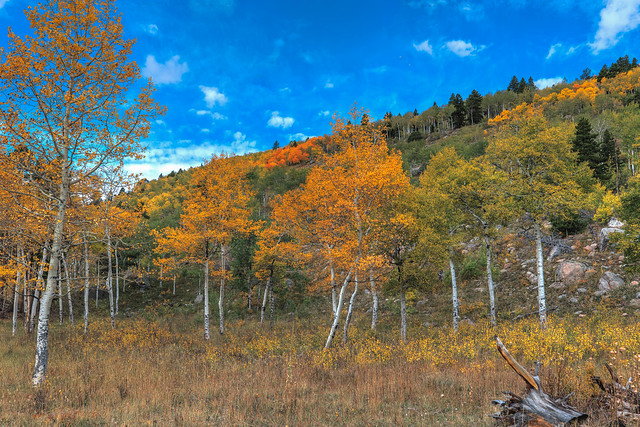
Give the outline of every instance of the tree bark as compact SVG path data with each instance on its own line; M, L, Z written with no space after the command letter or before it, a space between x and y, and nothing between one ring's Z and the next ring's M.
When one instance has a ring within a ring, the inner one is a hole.
M224 298L226 269L225 264L225 252L224 245L221 245L221 277L219 299L218 305L219 311L219 333L223 335L225 330L224 313Z
M117 242L114 248L115 266L115 278L116 288L115 309L115 314L117 315L119 311L119 269L118 248L118 244ZM174 288L174 295L175 293L175 286Z
M372 310L372 315L371 330L376 330L378 316L379 300L375 282L375 279L373 269L370 269L370 283L373 303Z
M274 323L274 312L275 302L273 292L273 286L270 286L269 290L270 310L270 329L273 329Z
M108 262L107 277L106 282L109 299L110 317L111 325L112 329L115 328L115 312L114 295L112 283L113 276L112 247L110 231L107 227L105 231L107 242L107 258Z
M324 349L328 349L331 345L333 339L337 330L339 322L343 304L345 291L348 285L353 272L353 267L349 272L345 279L343 283L339 294L337 310L336 310L328 338L327 339Z
M271 286L272 276L272 271L270 271L270 274L267 280L265 287L261 309L260 323L264 325L264 316L266 308L268 294Z
M544 276L543 255L540 224L536 222L535 226L536 240L537 275L538 297L538 307L541 329L546 329L547 319L546 307L545 288Z
M59 312L59 324L62 325L63 323L63 297L62 280L61 276L62 270L62 264L59 260L57 275L58 292Z
M352 316L355 297L357 293L358 289L358 277L356 273L355 278L355 285L354 290L351 296L348 308L343 331L343 339L341 343L346 344L348 337L348 331L350 324Z
M453 313L453 328L457 333L459 321L460 316L459 311L459 304L457 288L457 284L455 267L452 256L449 259L451 277L452 285L452 291Z
M210 340L210 326L209 297L209 259L207 258L204 264L204 326L204 335L206 340Z
M335 316L337 309L337 296L335 278L335 270L333 266L331 266L330 269L331 277L331 281L330 286L331 284L332 300L332 310L333 316Z
M96 291L95 300L96 308L98 308L99 291L100 281L100 269L99 260L97 260L96 263Z
M17 332L18 306L20 295L20 291L19 286L20 288L21 274L20 267L17 263L16 268L16 280L14 288L13 308L12 327L12 336L15 336Z
M46 287L41 297L37 332L34 370L32 378L32 384L36 387L40 386L45 380L48 361L48 345L49 319L51 304L54 296L59 264L59 256L62 245L65 219L69 190L70 182L67 159L68 159L68 146L62 145L61 161L62 165L60 189L51 250Z
M488 287L490 303L490 320L492 325L496 326L496 313L495 304L494 285L492 271L492 254L490 242L489 238L486 234L484 238L486 247L487 269L487 273Z
M89 276L90 272L89 251L87 238L85 233L83 239L84 252L85 270L84 298L84 332L86 333L88 328L89 310L89 293L90 281Z
M63 254L62 261L65 272L65 278L67 286L67 298L69 313L69 318L72 325L75 325L74 320L73 306L71 294L71 288L70 277L68 269L68 265L66 259Z
M40 300L40 287L42 286L43 282L44 266L46 262L47 258L47 243L44 244L42 259L38 269L38 274L36 284L36 289L34 295L34 303L32 304L30 317L28 331L29 333L33 332L35 324L35 320Z

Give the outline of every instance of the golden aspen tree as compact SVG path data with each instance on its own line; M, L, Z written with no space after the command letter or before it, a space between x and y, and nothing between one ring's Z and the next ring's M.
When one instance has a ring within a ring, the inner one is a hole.
M554 127L547 121L540 110L535 108L528 108L512 116L501 124L487 147L486 160L502 172L502 193L506 195L505 200L516 215L527 214L532 220L535 233L538 291L538 309L541 328L546 328L547 318L541 224L553 216L561 216L568 212L583 208L588 202L586 194L592 190L594 182L587 164L577 164L576 154L571 150L571 139L574 130L572 124L564 123Z
M52 224L51 249L46 287L41 299L38 321L35 364L32 380L34 386L40 386L47 377L49 314L56 283L69 197L74 187L108 163L120 163L129 156L140 156L140 140L147 136L151 119L163 111L153 100L151 83L142 88L138 96L132 99L126 92L139 78L139 70L135 62L129 60L133 41L124 39L121 21L113 0L57 0L38 4L25 12L35 36L20 37L9 30L8 47L2 51L0 66L0 134L3 150L8 153L21 146L29 150L43 166L45 173L28 169L26 179L37 185L42 195L52 200L56 214Z
M191 183L192 187L188 197L185 201L180 219L180 228L165 228L157 236L158 247L156 251L161 254L168 253L185 256L185 260L202 265L204 278L204 331L205 339L210 339L209 322L209 291L210 263L215 260L215 255L220 257L218 276L220 280L218 309L220 322L219 327L220 334L224 334L224 299L225 285L228 278L226 267L228 262L227 249L234 233L241 231L247 233L257 231L260 224L251 218L250 202L255 195L247 178L249 163L240 157L223 155L213 157L206 165L194 172Z

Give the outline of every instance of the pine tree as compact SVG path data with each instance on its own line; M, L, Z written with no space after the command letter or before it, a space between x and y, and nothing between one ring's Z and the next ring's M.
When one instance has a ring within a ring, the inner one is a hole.
M592 169L596 178L601 179L603 172L603 163L601 155L601 151L596 139L596 135L593 131L590 123L588 119L584 117L581 117L576 125L575 134L573 141L573 151L577 153L578 161L581 162L586 162L588 166Z
M536 90L535 82L534 81L532 77L530 76L527 82L527 88L532 91Z
M592 73L591 69L587 67L582 72L582 73L579 78L581 80L586 80L591 78L592 77Z
M603 134L599 152L602 163L600 169L601 171L599 176L595 176L609 188L614 189L618 192L619 188L619 171L622 164L621 160L620 151L617 146L615 139L609 130L610 129L606 129ZM615 177L614 182L610 182L612 177Z
M527 87L527 84L524 78L521 78L521 79L518 84L517 94L518 93L523 93Z
M452 114L453 126L455 128L459 128L465 125L466 110L464 101L460 94L452 94L449 101L449 105L451 105L455 108Z
M469 96L466 101L466 108L469 114L470 124L476 124L481 122L483 118L482 99L483 101L482 95L478 91L474 89Z
M507 91L517 92L518 90L518 88L519 82L516 76L514 75L511 80L507 88Z

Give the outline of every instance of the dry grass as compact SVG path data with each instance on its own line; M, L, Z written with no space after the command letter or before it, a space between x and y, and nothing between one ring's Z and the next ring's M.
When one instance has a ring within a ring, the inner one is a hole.
M106 322L96 322L86 336L78 328L56 327L52 332L49 374L46 386L36 392L28 384L33 362L33 339L22 334L11 338L9 321L0 322L0 425L206 425L299 425L303 426L328 425L492 425L490 400L500 397L501 389L522 393L522 384L493 351L493 329L483 324L465 328L455 336L449 329L413 331L414 339L406 346L391 338L354 329L351 343L323 353L324 328L293 321L281 325L273 332L261 329L257 323L238 321L229 325L229 333L204 344L196 321L187 315L156 321L122 320L113 332ZM535 358L544 361L543 382L553 395L577 391L572 404L590 412L590 396L596 391L589 383L590 374L599 373L603 361L614 362L622 375L636 371L640 348L637 324L620 319L605 318L553 320L547 333L540 334L534 321L523 321L497 328L514 355L530 368Z

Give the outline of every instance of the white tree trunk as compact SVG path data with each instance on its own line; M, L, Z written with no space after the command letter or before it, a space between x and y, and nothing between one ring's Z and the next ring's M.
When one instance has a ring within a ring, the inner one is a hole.
M62 325L63 323L63 299L62 280L61 276L62 270L62 263L59 261L58 269L57 274L58 291L59 311L59 324Z
M54 223L54 230L48 272L47 283L41 298L39 311L36 344L34 371L32 378L32 384L36 387L41 385L45 380L48 361L48 343L49 321L51 304L54 296L57 279L56 275L59 269L59 256L62 245L65 217L69 190L70 180L66 166L66 160L68 157L68 148L63 145L61 163L63 163L57 213Z
M273 293L273 286L270 286L269 291L270 311L270 329L273 329L274 323L274 313L275 301Z
M88 242L85 234L83 237L84 251L85 272L84 295L84 332L87 333L89 314L89 297L90 277L89 279L90 271L89 253L88 246Z
M372 315L371 330L376 330L378 316L379 300L375 282L375 279L373 269L370 269L370 282L372 298L373 302L372 311Z
M401 315L401 336L402 340L406 345L407 339L407 326L406 303L406 294L403 288L400 293Z
M272 277L271 276L272 273L270 273L269 277L268 277L263 296L263 300L261 308L260 324L264 324L264 316L266 308L267 300L268 295L271 284Z
M208 257L204 264L204 335L206 340L210 340L210 321L209 298L209 261Z
M494 285L492 273L492 254L490 242L489 237L485 235L486 254L487 262L487 273L488 287L490 303L490 318L492 325L496 326L496 313L495 304Z
M337 296L335 278L335 270L333 266L332 265L330 269L331 277L331 281L330 286L331 284L332 300L332 316L335 316L337 309Z
M100 281L100 269L99 260L97 260L96 265L96 291L95 300L96 308L98 308L99 291Z
M115 259L115 277L116 289L115 310L115 314L117 315L119 311L119 269L118 248L118 244L116 243L114 251Z
M112 271L113 267L112 258L112 247L110 234L110 230L107 228L105 232L107 239L107 254L108 264L106 284L109 298L110 316L112 330L115 326L115 306L114 302L113 281L113 276Z
M341 287L338 300L338 304L337 308L332 324L329 335L326 342L324 349L328 349L331 345L333 339L337 330L340 318L344 297L345 292L350 280L354 269L351 269L345 279Z
M28 332L31 333L35 325L35 320L40 299L40 287L42 287L43 283L44 266L47 260L47 244L45 243L43 250L43 254L41 262L38 269L38 273L36 285L36 290L34 293L34 301L32 305L31 310Z
M358 290L358 277L356 273L355 278L355 285L354 290L351 296L348 308L343 331L343 341L342 339L343 344L346 344L348 337L348 331L352 317L355 298Z
M72 325L74 325L74 317L72 300L71 293L71 288L70 277L68 269L68 265L66 259L63 254L62 260L65 273L65 278L67 286L67 297L69 313L69 318Z
M219 312L219 333L224 334L225 325L224 322L224 307L223 300L224 302L225 279L226 274L225 267L225 252L224 245L221 245L221 272L222 272L220 285L219 300L218 304Z
M546 304L545 291L544 274L543 255L540 224L536 222L535 226L536 240L537 276L538 284L538 300L540 324L541 328L545 330L547 321Z
M14 288L13 310L12 325L12 336L15 336L17 332L17 324L20 293L20 287L21 275L20 266L16 264L16 280Z
M455 266L452 257L449 258L450 269L452 284L452 291L453 313L453 328L457 333L459 321L460 316L459 311L459 305L457 285Z

